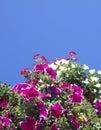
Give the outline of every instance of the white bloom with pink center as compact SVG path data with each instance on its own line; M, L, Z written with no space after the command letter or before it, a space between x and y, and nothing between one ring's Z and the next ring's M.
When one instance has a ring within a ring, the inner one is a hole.
M69 62L70 61L63 59L59 59L61 60L57 60L56 59L55 64L59 65L62 64L68 64Z
M58 66L53 63L51 64L48 65L48 66L55 70L55 68L56 70Z

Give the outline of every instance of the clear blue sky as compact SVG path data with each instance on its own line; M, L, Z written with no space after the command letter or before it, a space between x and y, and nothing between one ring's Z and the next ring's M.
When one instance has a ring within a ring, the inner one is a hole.
M50 61L57 57L65 57L69 51L73 50L78 53L78 62L85 63L91 67L89 68L100 70L101 68L101 0L0 0L0 81L8 83L12 85L24 81L24 78L18 73L25 67L31 68L33 64L33 58L32 58L35 53L39 53L46 56Z

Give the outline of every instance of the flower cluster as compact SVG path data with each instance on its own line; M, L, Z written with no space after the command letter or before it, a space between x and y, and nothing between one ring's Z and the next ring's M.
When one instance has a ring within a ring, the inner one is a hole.
M91 130L96 129L96 130L101 128L101 71L96 71L93 69L89 70L89 67L86 65L77 64L76 61L77 61L76 52L71 51L65 58L55 59L53 63L49 63L49 62L44 56L40 56L40 54L37 54L33 57L36 62L35 66L31 69L27 68L23 69L20 73L22 75L27 79L24 83L19 83L11 88L5 84L0 84L0 130L19 130L17 129L24 130L66 130L64 129L73 130L84 130L86 129Z

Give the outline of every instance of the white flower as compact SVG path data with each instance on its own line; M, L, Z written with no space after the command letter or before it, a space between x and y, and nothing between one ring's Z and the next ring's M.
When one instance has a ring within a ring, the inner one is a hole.
M99 83L95 85L95 87L100 88L101 86L101 84Z
M57 73L57 77L59 77L60 76L62 72L59 70L55 73Z
M67 74L66 77L69 77L69 74Z
M74 68L77 66L74 64L72 64L71 67Z
M70 70L70 68L67 68L67 70Z
M99 69L98 74L101 74L101 70L100 71Z
M61 60L62 64L68 64L70 62L68 60L62 59Z
M99 79L100 78L94 77L90 77L92 81L98 81Z
M89 70L90 75L91 74L94 74L95 73L95 69L93 69Z
M39 80L40 83L44 83L42 79Z
M99 94L101 94L101 90L99 90Z
M83 68L84 70L88 70L90 68L85 64L84 63Z
M48 66L55 70L56 68L57 70L57 65L56 65L53 63L49 65Z
M70 61L63 59L59 59L61 60L57 60L56 59L55 64L59 65L62 64L68 64L69 62Z
M94 90L95 94L97 91L95 88Z
M83 83L88 84L89 82L87 78L84 82L83 80Z
M60 66L59 69L61 71L66 70L66 67L62 66Z

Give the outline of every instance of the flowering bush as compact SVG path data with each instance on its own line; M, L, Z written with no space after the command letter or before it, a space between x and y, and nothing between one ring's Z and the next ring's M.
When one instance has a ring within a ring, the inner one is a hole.
M76 56L76 52L71 51L66 58L55 59L53 63L49 63L49 62L44 56L40 56L40 54L35 54L34 59L36 62L35 66L32 69L26 68L21 71L21 75L23 75L26 79L24 83L20 83L16 85L11 88L9 85L0 83L0 130L68 130L101 130L101 71L96 71L95 69L89 70L89 67L87 65L77 64L76 61L77 60Z

